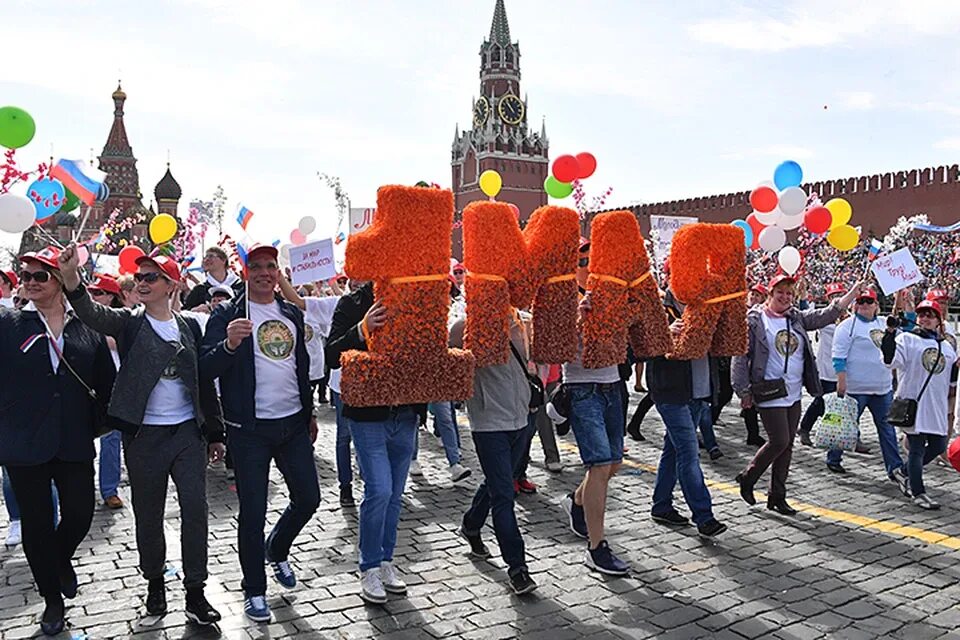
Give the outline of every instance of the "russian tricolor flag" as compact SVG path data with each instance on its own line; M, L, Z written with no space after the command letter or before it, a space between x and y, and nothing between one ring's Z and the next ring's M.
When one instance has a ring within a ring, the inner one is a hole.
M59 180L84 203L89 206L93 204L106 179L106 173L93 168L83 160L75 160L59 159L50 172L50 176Z
M871 261L877 258L881 252L884 246L882 242L877 239L873 239L869 248L869 260Z
M238 213L237 217L237 221L241 228L246 231L247 227L253 217L254 213L243 205L239 205Z
M39 341L46 337L46 334L41 333L39 334L35 334L31 336L24 341L20 347L21 352L26 353Z

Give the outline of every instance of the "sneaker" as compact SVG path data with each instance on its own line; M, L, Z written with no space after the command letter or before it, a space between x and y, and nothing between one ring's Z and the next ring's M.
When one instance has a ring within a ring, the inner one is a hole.
M244 604L244 613L247 618L255 622L269 622L271 619L271 611L263 594L256 596L251 596L245 599Z
M538 586L535 581L531 578L527 569L523 568L510 576L511 587L516 595L521 595L528 594L535 590Z
M610 549L605 540L600 542L596 549L588 549L585 558L585 564L590 568L605 574L619 576L626 575L629 571L629 565L615 556Z
M711 461L715 461L725 456L719 448L719 447L715 447L709 451L709 456Z
M561 505L568 515L571 530L578 536L584 539L588 539L588 532L584 512L582 505L576 505L573 493L570 493L561 500Z
M856 444L854 452L860 454L867 454L871 452L871 448L868 447L858 440L857 444Z
M470 556L479 559L485 559L491 556L490 552L483 542L480 534L469 534L461 527L459 530L459 535L470 544Z
M417 460L412 460L409 467L409 475L414 476L424 476L420 465Z
M827 463L827 467L831 472L839 474L846 474L846 469L839 463Z
M381 562L380 571L381 581L385 590L390 593L404 596L407 592L407 585L402 579L395 565L391 562Z
M806 431L800 430L800 439L802 444L806 446L813 446L813 442L811 438L811 431Z
M206 599L204 595L203 589L187 589L185 605L185 614L187 618L197 624L204 626L215 624L221 620L221 615Z
M940 510L940 505L936 502L931 499L924 493L914 497L914 504L926 510Z
M353 494L351 484L347 484L340 487L340 492L339 503L341 507L350 508L357 506Z
M707 538L712 538L721 534L727 530L727 526L714 519L712 519L701 525L698 525L698 533L700 537Z
M104 505L110 509L116 510L123 508L124 504L121 498L117 495L113 495L108 497L104 499Z
M892 473L889 477L898 487L903 495L908 498L912 497L909 480L904 467L902 465Z
M5 542L5 546L12 547L18 546L22 540L21 524L20 520L11 520L9 526Z
M537 486L527 478L523 477L517 481L517 487L521 493L529 494L533 494L537 492Z
M166 614L167 608L164 579L162 578L157 578L149 580L148 587L148 592L146 602L146 611L149 616L162 616Z
M267 560L273 570L275 580L282 586L287 589L292 589L296 587L297 582L295 574L287 560L274 562Z
M677 526L686 526L690 524L690 520L673 509L668 512L662 513L652 513L651 516L654 521L663 524Z
M450 466L450 472L451 480L455 483L459 482L467 478L472 474L471 470L458 463L456 463Z
M561 472L564 467L563 463L560 461L553 461L545 463L545 467L549 472Z
M376 604L382 604L387 602L387 597L382 580L379 567L375 567L362 572L361 577L361 591L360 595L363 600L369 603Z

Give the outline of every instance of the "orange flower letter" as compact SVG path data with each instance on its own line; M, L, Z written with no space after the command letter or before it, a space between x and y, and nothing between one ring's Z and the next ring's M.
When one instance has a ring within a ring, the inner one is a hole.
M747 347L745 253L743 231L730 225L698 223L679 228L672 240L670 259L672 267L670 285L675 296L686 305L683 315L683 330L670 357L685 360L700 359L708 354L716 356L732 356L746 353Z
M349 351L341 355L343 400L351 406L378 406L466 399L472 394L474 359L470 352L448 348L447 317L449 302L448 272L450 263L453 199L451 191L417 187L388 186L379 188L377 214L371 227L351 237L346 248L345 270L354 280L373 280L376 299L382 302L388 313L387 325L370 335L367 352Z

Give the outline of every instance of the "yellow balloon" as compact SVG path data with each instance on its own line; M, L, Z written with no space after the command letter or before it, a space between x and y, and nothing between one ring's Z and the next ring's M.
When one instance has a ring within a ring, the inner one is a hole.
M839 251L849 251L858 245L860 238L858 231L853 227L849 225L842 225L831 230L827 237L828 243Z
M177 234L177 222L175 218L168 214L163 213L156 216L151 220L149 227L149 234L152 241L156 244L162 244L171 240Z
M502 179L499 173L493 170L486 170L479 176L479 186L483 193L490 197L494 197L501 191L502 185Z
M852 216L852 207L849 202L842 198L835 198L828 201L824 206L832 213L832 221L830 229L834 229L846 225L850 220Z

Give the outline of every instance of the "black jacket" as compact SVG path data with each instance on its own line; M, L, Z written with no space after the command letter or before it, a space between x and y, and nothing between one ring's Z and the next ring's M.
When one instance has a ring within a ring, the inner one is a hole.
M361 338L360 325L365 315L374 303L373 284L369 283L341 297L334 312L331 324L331 330L325 346L325 361L331 369L340 369L340 355L347 350L367 351L367 345ZM343 403L343 415L352 420L360 422L381 422L389 419L391 407L386 406L366 407L354 407ZM421 423L426 421L426 404L421 404L400 406L409 406L420 415Z
M210 301L209 290L212 286L209 282L203 281L192 288L183 301L182 308L186 310L191 310L198 306L208 303ZM245 284L243 279L238 279L231 287L235 298L245 292Z
M0 465L38 465L56 458L64 461L83 462L93 461L95 453L93 441L96 434L106 431L103 422L116 370L105 338L76 319L67 321L63 331L64 340L63 357L86 385L93 389L97 396L94 400L62 360L57 371L52 371L47 338L42 338L24 352L30 337L45 333L45 326L36 311L13 311L2 308L0 312Z

